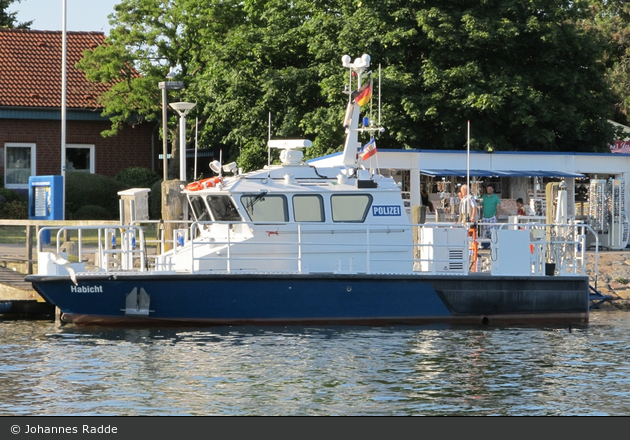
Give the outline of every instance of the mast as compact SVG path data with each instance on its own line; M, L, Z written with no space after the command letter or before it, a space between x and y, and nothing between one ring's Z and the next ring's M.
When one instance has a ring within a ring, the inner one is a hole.
M62 193L62 220L65 220L66 184L66 142L67 106L67 34L66 29L67 7L66 0L63 0L62 7L62 81L61 104L61 157Z
M351 57L345 54L342 58L342 63L344 67L348 68L350 72L349 79L349 84L345 90L350 96L343 124L346 128L346 140L344 145L343 158L342 164L346 167L349 176L353 173L350 171L357 167L357 154L362 144L358 140L358 134L363 131L370 132L379 131L381 132L385 130L380 126L380 94L379 97L379 127L373 127L371 123L369 127L359 128L360 113L361 107L352 97L354 93L360 90L362 86L362 79L364 74L370 65L370 56L365 54L351 62ZM357 77L357 91L352 90L352 76L353 71ZM371 74L371 71L366 73Z

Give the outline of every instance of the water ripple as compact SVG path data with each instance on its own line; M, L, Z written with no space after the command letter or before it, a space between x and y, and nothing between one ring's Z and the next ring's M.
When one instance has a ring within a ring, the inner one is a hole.
M0 405L0 415L398 415L574 415L593 416L630 414L630 355L630 314L626 312L595 312L588 326L570 329L559 327L334 327L239 327L168 329L116 329L68 326L38 321L0 321L0 391L4 397Z

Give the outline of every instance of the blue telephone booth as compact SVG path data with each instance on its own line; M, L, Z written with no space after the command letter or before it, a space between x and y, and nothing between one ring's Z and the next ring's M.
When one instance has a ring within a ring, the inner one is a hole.
M51 176L29 176L29 219L36 220L63 220L63 176L59 175ZM51 244L50 231L48 230L43 232L41 236L42 244Z

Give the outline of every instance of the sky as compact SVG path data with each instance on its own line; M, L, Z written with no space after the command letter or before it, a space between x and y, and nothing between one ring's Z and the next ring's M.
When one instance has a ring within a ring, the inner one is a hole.
M114 5L120 0L66 0L66 31L102 31L108 35L110 27L107 16L113 12ZM64 0L23 0L19 2L13 2L7 11L11 12L18 11L17 22L34 21L30 29L37 30L46 30L61 31L63 26L63 8Z

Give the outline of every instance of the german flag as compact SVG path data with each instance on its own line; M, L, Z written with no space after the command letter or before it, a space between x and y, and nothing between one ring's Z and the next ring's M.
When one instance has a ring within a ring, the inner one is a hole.
M369 83L367 83L358 90L352 93L352 97L354 100L354 102L361 106L365 104L370 101L372 94L372 79Z

